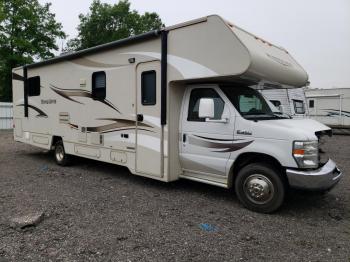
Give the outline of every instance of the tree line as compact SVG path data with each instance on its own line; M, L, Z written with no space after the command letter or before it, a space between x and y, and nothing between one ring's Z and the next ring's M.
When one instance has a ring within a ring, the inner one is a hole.
M60 40L67 39L67 35L63 30L62 24L57 21L54 13L50 11L51 3L41 4L36 0L0 0L0 101L12 101L12 69L27 64L54 57L54 53L59 51L58 42ZM72 52L110 42L154 30L159 29L164 26L162 21L158 14L154 12L141 14L131 9L129 0L122 0L115 4L110 4L102 3L98 0L94 0L91 5L87 14L80 14L79 17L80 22L77 28L78 32L77 37L69 40L64 48L64 52Z

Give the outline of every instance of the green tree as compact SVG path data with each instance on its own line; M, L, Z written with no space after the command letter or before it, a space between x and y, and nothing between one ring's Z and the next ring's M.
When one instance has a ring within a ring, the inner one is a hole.
M12 69L18 66L30 63L36 60L46 59L54 56L53 51L58 49L56 42L57 39L64 39L66 36L62 29L62 25L55 20L55 15L50 12L50 3L42 5L36 0L0 0L0 100L7 101L12 101L12 96L11 83L12 79L11 74Z
M146 12L143 16L136 11L130 9L130 3L126 0L119 1L119 3L113 5L102 3L98 0L94 0L90 7L90 12L85 15L81 13L79 17L80 21L78 28L78 37L68 41L66 49L67 51L78 50L87 48L114 41L153 30L159 29L164 26L158 14Z

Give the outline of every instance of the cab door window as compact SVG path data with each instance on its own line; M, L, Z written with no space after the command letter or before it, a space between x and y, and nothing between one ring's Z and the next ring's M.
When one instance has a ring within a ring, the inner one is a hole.
M210 98L214 100L214 120L218 120L222 118L222 114L224 109L224 102L217 92L214 89L210 88L198 88L192 90L191 93L190 97L188 115L187 120L190 121L201 122L205 122L205 118L200 118L199 115L199 107L200 99L203 98Z

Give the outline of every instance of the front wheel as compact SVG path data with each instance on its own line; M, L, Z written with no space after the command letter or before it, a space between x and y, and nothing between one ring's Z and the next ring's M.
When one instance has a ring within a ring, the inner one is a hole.
M58 141L55 145L54 155L55 157L56 162L58 165L65 166L69 164L70 160L70 156L65 153L65 151L64 146L62 141Z
M235 181L235 191L239 200L240 200L245 207L253 211L264 213L270 213L276 211L283 203L285 195L285 185L283 179L274 167L259 163L253 163L244 167L239 171Z

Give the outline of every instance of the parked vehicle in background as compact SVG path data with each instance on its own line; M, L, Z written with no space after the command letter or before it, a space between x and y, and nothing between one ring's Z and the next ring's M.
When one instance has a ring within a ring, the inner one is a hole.
M264 85L258 90L277 108L283 113L288 115L294 118L304 118L308 116L308 111L306 99L304 89L303 87L299 88L284 88L286 87L279 88L271 87Z
M309 109L310 118L314 119L326 125L331 127L336 133L350 134L350 88L337 88L319 89L307 88L305 92Z
M8 129L12 129L13 127L13 107L12 103L0 102L0 130Z
M328 190L338 183L342 174L318 143L322 137L332 134L330 128L314 120L302 119L290 119L274 112L268 102L255 88L262 83L293 88L305 86L308 80L307 74L285 49L276 46L230 23L218 16L213 15L130 38L14 69L13 76L14 118L15 124L14 137L16 141L54 150L56 162L60 165L68 164L70 154L125 166L134 174L168 182L180 179L187 179L227 188L233 187L240 201L249 209L266 213L275 211L282 205L287 188L292 187L313 190Z

